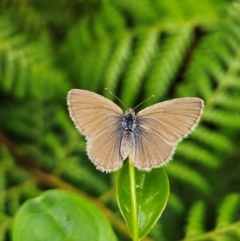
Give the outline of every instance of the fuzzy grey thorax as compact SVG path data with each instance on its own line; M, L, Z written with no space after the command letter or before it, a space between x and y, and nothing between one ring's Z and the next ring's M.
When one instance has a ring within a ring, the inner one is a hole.
M133 132L134 128L135 130L136 124L136 120L135 111L134 113L133 109L129 108L130 109L127 109L124 115L124 117L122 121L122 127L124 131L128 131Z

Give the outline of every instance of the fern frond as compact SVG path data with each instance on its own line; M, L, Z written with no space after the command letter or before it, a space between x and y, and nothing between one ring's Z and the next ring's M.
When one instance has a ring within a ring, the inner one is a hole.
M190 162L194 162L199 163L209 168L210 168L214 169L219 167L221 163L218 157L206 148L203 149L202 147L192 142L188 141L184 141L179 144L177 149L176 154L179 157L185 157L183 158Z
M11 1L1 1L0 4L0 13L4 14L7 12L10 17L12 23L20 29L24 31L29 37L33 37L39 36L40 32L42 33L46 33L47 32L47 28L46 23L42 17L40 15L31 2L32 1L13 1L9 0Z
M26 182L26 180L29 180L29 175L22 169L15 165L15 160L9 152L5 147L1 145L0 148L0 167L1 165L0 174L0 189L1 187L0 194L0 239L5 240L6 235L9 231L11 227L13 221L11 216L13 216L19 208L21 204L20 200L25 194L27 198L31 198L27 193L28 191L29 195L32 191L32 187L28 183L32 183L35 188L33 181Z
M118 33L124 31L126 26L126 20L119 9L115 5L104 2L101 5L99 15L97 21L101 22L104 25L108 32L114 33Z
M206 209L205 205L202 201L198 201L192 206L189 212L187 222L186 230L186 234L185 234L187 239L201 234L204 233L205 229L204 224L203 225L205 218L205 209Z
M182 62L181 62L184 55L192 40L193 34L191 29L187 28L181 30L174 33L168 34L157 49L157 53L152 66L149 72L148 77L146 82L145 97L146 98L153 94L154 94L157 100L160 100L165 96L176 75L176 73L179 69ZM151 103L151 102L151 99L147 104ZM155 98L152 102L156 101Z
M175 194L174 193L170 193L169 199L168 201L168 205L177 213L182 213L184 210L185 206L182 200ZM171 171L172 170L168 171L171 172Z
M66 159L60 163L59 162L60 166L56 170L55 174L57 174L61 176L65 179L79 187L80 186L82 190L90 190L96 194L94 195L100 195L100 194L105 192L109 189L109 185L105 179L99 177L101 176L97 174L97 172L93 167L92 169L85 167L88 165L85 165L91 161L86 158L79 158L79 154L74 156L68 157L68 162L66 162ZM88 180L88 182L85 181Z
M182 12L183 12L187 19L188 18L204 21L204 17L203 16L213 22L218 18L217 13L218 8L222 6L223 3L224 5L224 1L219 2L215 1L210 1L202 2L202 4L195 2L194 2L190 0L185 0L187 1L179 1L178 3L181 8ZM215 3L218 3L218 6L216 6L217 4Z
M240 124L239 120L240 116L240 113L236 113L228 111L229 110L206 109L201 119L209 123L217 125L221 127L228 128L234 130L234 129L239 130L240 128Z
M142 79L146 73L150 63L152 60L156 50L159 33L157 31L149 29L149 31L143 32L136 36L136 45L133 51L132 59L131 59L125 76L123 82L123 86L121 92L120 98L127 106L131 106L134 101L134 97L139 93L141 86Z
M240 219L240 195L238 194L231 194L227 196L221 204L219 208L219 211L216 223L216 229L221 228L222 228L229 225L237 219Z
M194 241L217 240L228 240L235 241L240 240L240 234L239 230L240 224L240 217L239 213L240 203L240 194L228 194L220 206L219 212L216 223L215 229L210 231L206 231L204 226L204 221L205 221L203 217L207 215L204 206L206 205L202 201L194 204L190 210L188 218L188 222L186 230L185 238L181 241Z
M236 111L240 109L240 99L239 95L233 93L229 94L228 92L224 93L222 92L218 92L220 93L215 94L213 98L211 98L211 102L208 104L219 106L225 109L232 110L232 111Z
M131 51L131 47L132 39L130 35L123 35L125 36L120 37L116 44L115 49L114 47L113 52L106 69L104 79L104 85L108 88L114 93L116 93L116 89L120 75L123 70L124 64L126 64L126 61L129 57L129 55ZM114 98L110 95L110 99Z
M95 91L97 91L102 81L104 76L103 74L105 70L107 63L111 53L112 49L111 43L106 40L94 48L94 52L87 57L88 61L86 64L92 67L90 68L88 67L88 74L87 76L83 76L80 80L83 88L85 89L89 89ZM87 67L86 65L83 65L83 67Z
M215 151L217 151L223 153L229 153L233 151L234 149L234 145L232 141L226 136L225 136L218 132L214 132L208 128L207 128L202 125L201 125L197 127L191 135L191 138L198 141L202 144L210 148Z
M4 148L0 146L0 158L1 162L0 177L0 212L1 214L4 210L5 196L4 191L6 187L5 174L5 169L3 164L2 166L3 153L1 153L5 151L5 149Z
M51 63L49 49L46 43L45 39L39 39L39 41L31 42L29 43L24 35L17 34L12 25L8 22L6 18L1 17L0 22L4 21L0 28L7 29L8 35L5 34L0 37L0 77L1 81L0 82L2 89L7 93L11 93L18 98L23 98L28 96L32 96L38 98L48 98L53 95L57 95L57 93L63 93L69 88L64 75L59 71L52 69L53 64Z
M203 193L209 193L211 188L207 180L200 174L196 171L194 170L190 167L183 164L179 161L175 159L173 163L172 161L166 168L168 173L177 180L187 184L188 185L192 186L193 188L198 190L202 192Z
M159 17L155 8L154 5L154 0L153 2L149 1L142 1L138 2L134 1L130 1L122 0L124 1L116 2L116 4L117 6L124 11L127 11L128 15L129 13L131 17L134 25L144 23L149 23L147 24L154 23ZM137 8L137 12L136 10Z
M153 226L153 227L150 232L149 234L150 238L153 238L151 239L156 240L167 241L164 228L162 224L158 222Z

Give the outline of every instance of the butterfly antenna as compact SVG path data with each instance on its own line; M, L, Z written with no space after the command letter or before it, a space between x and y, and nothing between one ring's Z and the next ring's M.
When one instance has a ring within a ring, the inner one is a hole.
M104 89L107 91L118 100L119 100L120 104L121 102L125 108L128 109L124 103L115 95L107 88Z
M153 98L154 96L155 98L155 95L151 95L151 96L136 106L133 110L134 110L141 105L147 101Z

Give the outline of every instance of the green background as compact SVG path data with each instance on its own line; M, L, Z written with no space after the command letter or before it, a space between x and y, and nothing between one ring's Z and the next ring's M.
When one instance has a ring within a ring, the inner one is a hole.
M86 141L77 131L69 117L66 104L67 92L73 88L87 89L99 93L121 105L117 100L104 91L105 86L116 94L127 106L135 106L154 93L154 98L143 104L139 109L161 101L184 96L194 96L202 98L205 102L205 109L200 123L194 132L179 144L173 160L165 167L169 177L170 189L169 202L161 217L145 240L167 241L182 240L208 240L209 235L216 240L240 240L239 226L240 212L240 53L240 1L219 0L199 1L181 0L123 0L119 1L109 0L62 0L42 1L26 0L0 0L0 240L11 240L11 229L14 215L25 201L49 189L56 188L72 190L96 203L107 216L120 240L130 240L129 234L117 205L115 190L118 173L107 174L97 171L85 153Z

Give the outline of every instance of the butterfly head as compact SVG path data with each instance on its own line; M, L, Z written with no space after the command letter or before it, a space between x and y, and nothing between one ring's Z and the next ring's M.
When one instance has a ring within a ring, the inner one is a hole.
M132 108L128 108L125 112L125 117L127 115L131 115L135 116L135 112Z

